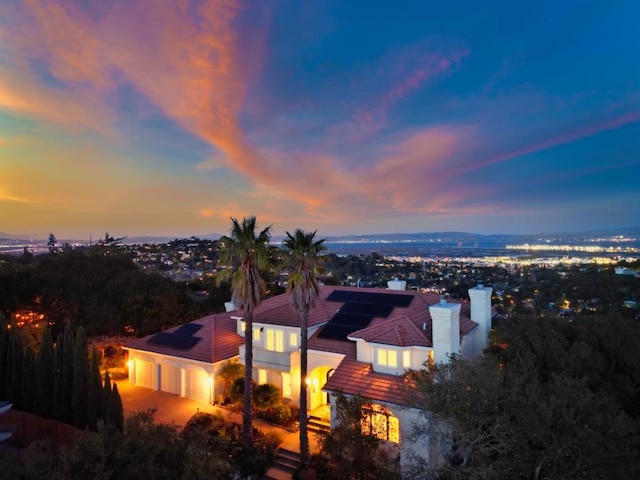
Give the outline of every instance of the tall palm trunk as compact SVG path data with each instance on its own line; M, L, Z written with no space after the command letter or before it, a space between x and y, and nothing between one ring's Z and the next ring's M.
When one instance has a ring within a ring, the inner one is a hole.
M303 310L300 315L301 323L301 360L300 381L300 404L299 417L300 433L299 437L300 441L300 448L301 462L303 467L307 466L309 459L308 420L307 403L308 405L307 397L308 389L307 380L308 360L307 356L308 344L307 332L308 326L308 310Z
M248 451L252 446L252 389L253 337L252 317L253 317L251 309L247 309L244 316L245 324L245 342L245 361L243 411L243 445Z

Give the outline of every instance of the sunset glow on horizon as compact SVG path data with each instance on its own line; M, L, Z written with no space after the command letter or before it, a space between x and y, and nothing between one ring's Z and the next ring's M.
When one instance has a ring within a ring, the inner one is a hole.
M485 233L537 233L640 226L640 30L636 25L640 4L632 0L576 2L417 2L281 1L254 2L235 0L188 1L10 0L0 5L0 232L44 237L51 231L59 238L98 238L107 231L117 236L160 235L176 237L228 232L231 217L257 216L260 227L272 224L275 235L300 227L323 235L450 231Z

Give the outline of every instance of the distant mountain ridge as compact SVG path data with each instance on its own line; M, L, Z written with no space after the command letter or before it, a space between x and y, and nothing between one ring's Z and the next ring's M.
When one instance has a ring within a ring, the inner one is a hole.
M617 236L632 237L640 241L640 227L624 227L626 228L589 230L581 232L564 232L533 234L478 234L467 232L446 231L441 232L405 233L371 234L357 235L325 236L327 243L365 243L408 242L427 242L434 241L450 243L476 244L491 243L524 243L545 240L552 240L556 241L565 240L577 241L591 239L595 237L613 237ZM216 240L223 235L216 233L195 236L146 236L124 237L123 243L130 244L161 243L192 238L208 240ZM13 242L19 241L28 242L46 243L48 238L37 239L27 234L13 234L0 232L0 241ZM88 243L90 239L73 239L57 238L58 242L81 243ZM280 243L284 236L272 236L272 243ZM94 237L91 242L97 243L101 237Z
M403 233L391 234L353 235L327 237L327 242L383 242L387 241L398 242L439 241L455 243L499 243L504 242L511 243L515 241L526 242L545 240L570 240L591 239L595 237L611 237L620 236L640 238L640 227L626 227L618 229L610 229L592 230L581 232L561 232L534 234L478 234L466 232Z

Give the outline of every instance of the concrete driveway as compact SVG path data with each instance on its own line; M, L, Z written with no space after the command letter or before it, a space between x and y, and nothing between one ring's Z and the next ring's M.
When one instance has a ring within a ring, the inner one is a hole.
M234 413L222 408L169 393L157 391L132 385L126 378L121 380L115 380L118 386L118 390L122 400L125 417L135 412L155 408L154 420L160 423L173 424L182 428L197 411L210 413L219 412L226 418L242 425L242 416L238 413ZM281 447L294 452L299 452L299 433L285 430L255 419L256 426L262 431L277 432L283 439ZM314 435L310 433L309 438L311 452L317 452L317 443Z

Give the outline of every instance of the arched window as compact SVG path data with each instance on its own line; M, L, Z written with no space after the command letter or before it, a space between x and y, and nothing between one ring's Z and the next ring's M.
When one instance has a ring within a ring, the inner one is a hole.
M399 443L400 439L399 419L392 414L389 410L382 406L377 404L372 404L364 408L364 415L362 421L362 431L367 434L372 435L382 440L389 441L395 443Z

